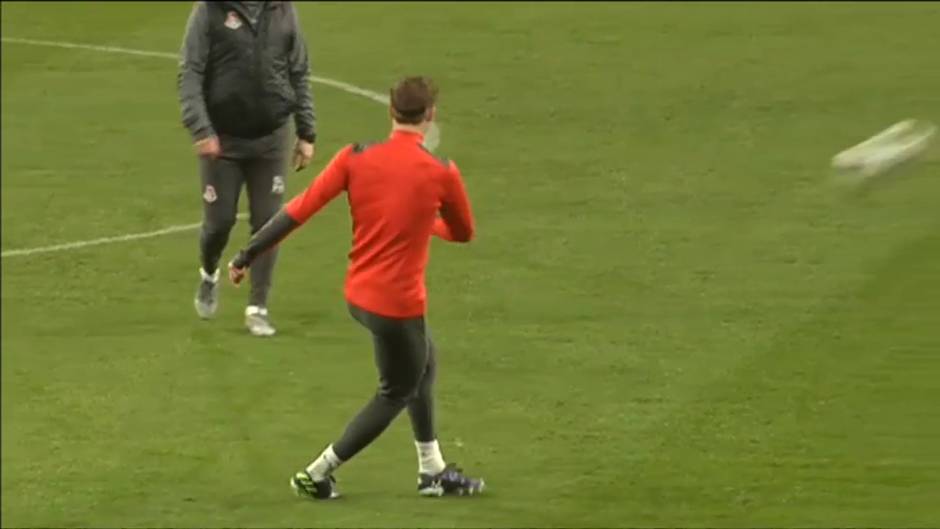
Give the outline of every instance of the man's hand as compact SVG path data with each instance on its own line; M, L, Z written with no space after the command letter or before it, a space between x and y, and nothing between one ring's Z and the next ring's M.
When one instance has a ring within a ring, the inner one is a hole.
M246 274L247 267L237 268L234 261L229 263L229 278L232 283L236 286L240 285Z
M293 165L296 171L300 171L309 165L314 155L315 149L314 144L298 138L295 148L295 151L293 159Z
M199 156L206 157L212 159L217 159L221 154L221 150L220 143L217 136L210 136L195 142L195 148Z

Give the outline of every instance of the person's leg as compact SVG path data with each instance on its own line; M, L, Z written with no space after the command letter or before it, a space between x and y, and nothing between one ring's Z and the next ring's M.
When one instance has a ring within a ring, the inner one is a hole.
M202 157L199 159L203 205L203 220L200 236L201 279L195 301L197 313L204 318L209 318L216 312L218 304L218 268L220 260L236 220L238 201L243 179L241 170L237 161L226 159L210 159Z
M212 274L216 271L222 254L228 241L230 233L236 221L238 202L243 180L243 173L237 161L228 159L217 159L213 160L201 157L200 164L203 205L203 222L200 237L200 247L202 267L205 272Z
M386 318L352 307L351 311L354 317L372 332L375 348L375 360L380 376L380 386L375 395L350 422L339 440L332 444L306 469L314 480L323 480L341 464L350 459L374 441L402 411L413 397L427 365L427 342L423 330L423 319L395 320Z
M436 440L434 417L433 388L436 376L436 350L430 336L426 336L428 353L427 360L417 391L409 403L407 408L416 442L426 443Z
M418 458L418 473L426 475L436 475L443 471L446 466L437 438L435 426L434 404L433 391L437 368L436 359L436 351L432 338L427 334L428 358L424 373L414 397L409 403L407 408L413 431Z
M255 233L263 227L266 222L280 210L285 192L286 158L278 157L275 158L261 158L248 160L244 164L249 202L251 233ZM266 308L271 288L273 273L277 258L277 247L257 258L250 268L251 280L250 306Z
M454 466L446 464L437 438L433 392L437 369L437 351L429 332L425 327L424 332L427 341L428 357L424 373L417 390L408 405L408 410L414 435L418 461L418 493L423 496L433 497L447 495L474 495L483 491L485 484L483 479L470 477Z

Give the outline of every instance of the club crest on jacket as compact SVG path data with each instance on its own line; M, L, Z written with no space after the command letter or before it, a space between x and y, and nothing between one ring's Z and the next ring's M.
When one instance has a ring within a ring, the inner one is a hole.
M224 25L228 28L233 30L237 30L242 26L242 22L237 13L233 11L229 11Z

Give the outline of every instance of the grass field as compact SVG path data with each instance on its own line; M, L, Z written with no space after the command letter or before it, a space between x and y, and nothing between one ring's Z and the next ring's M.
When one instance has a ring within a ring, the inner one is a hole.
M442 87L442 153L459 162L475 204L480 238L468 248L434 243L429 279L432 327L442 352L438 399L446 456L488 479L488 496L468 501L424 501L414 495L415 456L405 419L340 472L344 501L312 505L292 497L286 480L336 437L376 384L368 337L347 317L341 289L350 226L342 200L332 205L284 246L271 308L281 334L268 342L248 337L240 325L247 291L224 287L220 319L198 322L190 303L197 278L197 231L2 260L2 525L6 527L575 527L666 526L937 527L940 509L940 164L926 161L866 193L849 193L828 184L828 159L837 151L907 116L940 120L940 3L781 4L561 3L315 3L299 7L318 74L382 93L402 73L434 75ZM2 247L4 251L148 231L199 221L201 199L194 157L179 121L173 59L3 42L2 51ZM2 3L2 36L93 44L172 53L178 48L190 3ZM386 135L385 110L374 101L315 84L321 135L314 169L291 178L290 191L301 189L342 144ZM227 255L248 235L240 224Z

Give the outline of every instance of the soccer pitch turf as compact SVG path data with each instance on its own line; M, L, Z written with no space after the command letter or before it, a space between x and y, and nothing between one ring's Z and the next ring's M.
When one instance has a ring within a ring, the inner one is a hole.
M488 480L487 495L470 500L428 501L414 495L415 456L406 417L339 473L344 500L314 505L291 496L287 479L332 441L372 392L376 381L369 338L346 314L341 290L350 225L344 201L339 199L283 246L271 309L281 334L269 341L250 338L240 324L247 291L223 287L221 315L211 324L196 320L191 301L197 278L197 232L2 259L2 526L7 527L202 527L819 526L930 527L940 522L940 167L927 160L863 194L830 187L826 163L835 152L904 117L940 120L940 5L935 3L783 4L560 3L496 4L316 3L299 6L317 74L382 93L402 73L426 73L440 81L443 153L460 163L478 216L478 240L466 248L434 242L429 277L431 326L441 351L437 402L445 456ZM2 46L2 251L151 231L199 221L201 199L195 160L180 121L175 89L176 64L172 59L6 42ZM178 48L191 3L2 3L2 36L174 53ZM365 98L316 83L320 138L314 169L289 175L289 192L301 189L343 143L384 138L388 126L385 109ZM248 237L240 222L225 257Z

